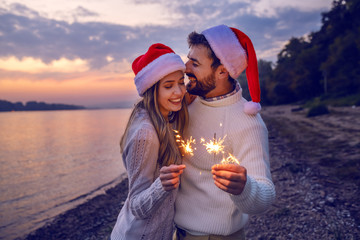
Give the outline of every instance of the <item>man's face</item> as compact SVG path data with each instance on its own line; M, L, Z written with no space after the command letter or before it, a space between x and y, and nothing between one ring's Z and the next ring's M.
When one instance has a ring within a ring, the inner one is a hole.
M188 92L194 95L198 95L204 97L209 97L209 93L216 87L215 81L215 77L213 69L211 67L212 59L208 57L208 50L205 46L201 45L191 46L188 56L188 60L189 59L186 63L186 70L185 72L189 79L190 80L186 87Z

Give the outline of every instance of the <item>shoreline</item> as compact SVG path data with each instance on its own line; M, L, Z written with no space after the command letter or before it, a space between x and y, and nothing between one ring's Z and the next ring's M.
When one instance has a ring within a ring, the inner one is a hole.
M330 108L330 114L310 118L306 118L306 109L299 111L298 106L284 105L285 106L264 107L262 115L269 131L270 157L271 171L277 194L276 201L266 213L250 217L249 223L246 229L246 239L355 239L360 238L360 192L359 188L360 184L360 108ZM22 238L27 240L44 239L107 239L111 232L119 212L127 196L127 185L127 178L114 187L78 206L58 216L51 222ZM296 113L291 111L297 109Z
M48 239L46 240L55 239L100 239L98 240L105 239L111 234L112 228L115 224L118 214L126 199L128 191L128 179L125 178L115 186L106 190L105 193L98 195L75 207L57 216L50 222L46 224L42 227L19 239L33 240Z

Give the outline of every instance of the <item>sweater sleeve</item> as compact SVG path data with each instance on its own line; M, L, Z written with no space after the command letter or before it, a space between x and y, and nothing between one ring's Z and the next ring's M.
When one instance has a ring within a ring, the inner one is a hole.
M245 213L250 214L256 214L261 213L267 210L275 200L275 188L271 178L269 158L268 135L266 127L259 118L256 124L252 124L249 128L244 130L242 134L243 138L240 145L237 145L237 156L241 161L241 165L247 169L247 180L243 192L239 195L231 195L230 197L238 208Z
M148 217L155 212L169 193L163 190L159 176L155 180L154 178L157 171L157 164L159 144L155 131L149 127L143 127L138 129L134 136L129 142L123 155L127 168L129 183L129 197L130 209L133 215L138 219L143 219Z

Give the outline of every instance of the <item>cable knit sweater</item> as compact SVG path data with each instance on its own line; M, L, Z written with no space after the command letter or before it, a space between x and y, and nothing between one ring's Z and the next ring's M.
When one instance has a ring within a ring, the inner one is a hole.
M111 235L111 240L138 240L142 239L147 240L167 240L171 239L174 228L173 217L174 219L174 205L176 190L169 192L163 190L159 176L159 168L157 164L159 146L159 142L157 134L146 111L142 110L137 113L135 120L129 130L127 139L123 154L123 161L127 171L129 182L129 191L128 196L118 216L117 221Z
M267 129L260 115L251 116L244 113L243 108L246 101L241 95L241 90L238 93L220 100L208 102L198 97L189 107L189 127L184 136L185 140L192 136L196 140L194 156L185 156L182 163L187 166L181 177L181 183L176 200L175 223L181 228L195 235L206 235L210 234L229 235L243 228L248 220L248 214L254 214L264 212L272 203L275 197L275 190L270 173ZM239 195L233 195L220 190L214 183L211 172L211 167L215 164L219 164L223 156L227 157L228 152L234 155L247 170L247 181L243 192ZM214 138L214 132L217 139L224 138L224 153L215 154L209 154L201 141L201 137L207 142Z

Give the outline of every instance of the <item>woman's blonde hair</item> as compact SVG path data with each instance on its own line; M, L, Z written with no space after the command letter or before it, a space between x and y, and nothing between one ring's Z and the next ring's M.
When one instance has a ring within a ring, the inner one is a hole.
M160 111L157 99L157 94L159 86L159 80L157 83L146 91L141 101L136 104L131 114L124 133L121 139L120 144L121 152L123 152L127 138L128 131L134 120L137 112L141 109L145 109L148 113L151 121L157 133L159 139L160 145L158 155L158 163L160 167L165 166L172 164L176 164L181 162L181 157L182 153L175 140L174 130L178 131L181 137L183 134L184 130L187 126L188 120L188 116L187 105L184 97L182 101L182 106L181 110L177 112L173 112L169 117L170 121L167 121L162 115Z

